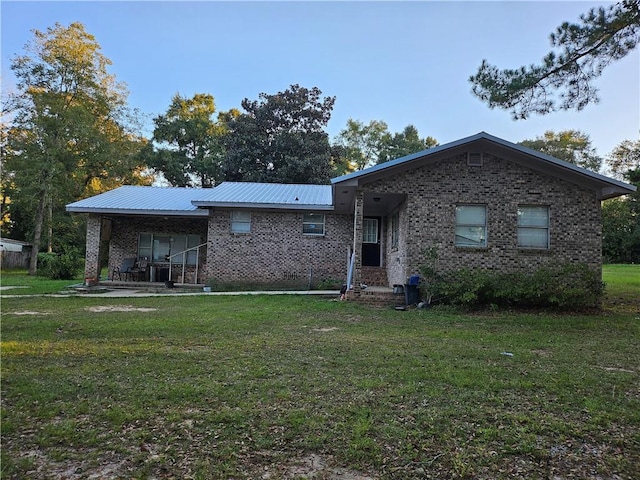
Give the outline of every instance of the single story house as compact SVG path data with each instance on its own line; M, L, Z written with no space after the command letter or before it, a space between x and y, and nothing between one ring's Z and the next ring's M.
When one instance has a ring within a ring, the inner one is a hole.
M147 265L144 279L194 283L213 282L301 286L326 280L352 284L357 297L360 284L387 286L402 284L425 260L425 249L436 247L439 268L445 271L476 267L508 272L567 262L584 263L596 270L601 270L601 201L633 192L635 187L482 132L453 142L333 179L330 185L298 185L225 182L211 189L126 186L67 205L67 211L88 214L85 277L98 279L100 248L108 248L110 273L127 258L135 258Z

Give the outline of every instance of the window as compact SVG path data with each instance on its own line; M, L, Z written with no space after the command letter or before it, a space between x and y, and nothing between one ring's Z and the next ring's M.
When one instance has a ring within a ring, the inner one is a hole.
M397 212L391 215L391 248L397 249L399 244L399 213Z
M242 211L231 211L231 233L250 233L251 229L251 216L250 212Z
M363 218L363 243L374 244L378 244L378 219L372 218Z
M523 248L549 249L549 208L536 206L520 206L518 209L518 232L517 237L518 247Z
M305 213L303 216L303 235L324 235L325 231L325 215L321 214L311 213Z
M201 243L199 235L169 234L152 234L144 233L139 235L138 250L138 258L145 258L152 263L163 263L168 261L167 257L184 251L192 247L196 247ZM196 265L197 252L195 249L186 253L186 264L191 265ZM183 264L183 254L171 257L171 263Z
M486 247L487 241L486 206L482 205L458 205L456 208L456 222L455 245L461 247Z

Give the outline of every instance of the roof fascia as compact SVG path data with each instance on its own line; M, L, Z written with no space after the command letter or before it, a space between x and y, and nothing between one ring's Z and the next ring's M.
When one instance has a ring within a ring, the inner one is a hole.
M439 146L419 152L363 170L332 179L334 189L338 186L355 186L377 180L409 168L417 168L428 161L446 156L438 154L454 155L463 151L468 144L482 140L489 153L492 144L528 157L540 160L536 169L531 163L527 163L527 167L559 176L564 179L575 183L586 184L595 189L600 190L600 198L606 199L634 192L637 188L633 185L599 174L540 152L507 141L482 131L481 133ZM421 158L425 159L424 162L412 162ZM504 156L500 154L496 156Z
M125 209L103 208L73 207L66 206L67 212L76 213L103 214L132 215L159 216L204 217L208 216L208 211L204 210L185 211L167 210L141 210Z
M203 208L225 208L248 209L258 209L281 210L312 210L316 211L320 210L325 211L332 211L335 207L332 205L319 205L309 204L293 205L289 204L257 203L222 202L193 201L192 205Z

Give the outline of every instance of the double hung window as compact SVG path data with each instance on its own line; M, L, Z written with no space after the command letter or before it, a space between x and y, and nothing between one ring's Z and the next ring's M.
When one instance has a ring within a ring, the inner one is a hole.
M517 243L520 248L549 249L549 207L543 206L518 206L518 226Z
M479 248L487 246L487 218L485 205L457 205L456 211L455 245L459 247L474 247Z
M251 216L250 212L242 211L231 211L231 233L251 233Z
M316 235L320 236L325 234L325 214L309 213L305 213L303 216L303 235Z

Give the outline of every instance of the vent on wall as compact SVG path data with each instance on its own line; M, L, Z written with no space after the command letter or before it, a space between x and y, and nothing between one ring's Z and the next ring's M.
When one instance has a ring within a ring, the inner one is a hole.
M470 166L482 166L483 164L483 154L479 152L468 152L467 155L467 165Z

